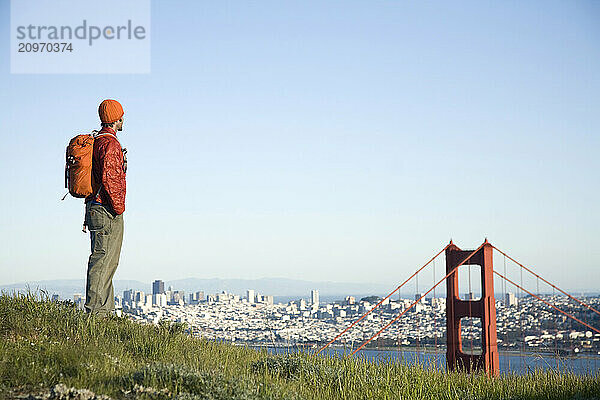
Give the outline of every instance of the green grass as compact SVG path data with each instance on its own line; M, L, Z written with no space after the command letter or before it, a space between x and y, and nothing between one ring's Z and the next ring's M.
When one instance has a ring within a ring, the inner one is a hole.
M160 326L140 325L124 319L112 318L103 320L88 316L66 303L55 303L30 295L10 296L0 295L0 395L7 397L17 387L23 392L40 390L61 383L117 398L242 399L527 399L600 398L600 375L588 376L538 371L526 376L508 375L493 379L480 375L452 374L420 365L405 365L389 361L376 364L362 359L343 359L332 357L313 357L307 354L280 356L271 356L265 352L190 338L177 326ZM139 390L131 392L138 385L164 391L151 394Z

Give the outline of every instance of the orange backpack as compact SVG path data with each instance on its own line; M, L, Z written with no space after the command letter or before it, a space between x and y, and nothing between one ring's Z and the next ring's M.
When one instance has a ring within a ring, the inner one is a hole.
M92 172L92 163L94 136L97 132L93 130L91 134L82 134L77 136L72 139L66 149L65 186L71 195L77 198L85 198L93 193Z

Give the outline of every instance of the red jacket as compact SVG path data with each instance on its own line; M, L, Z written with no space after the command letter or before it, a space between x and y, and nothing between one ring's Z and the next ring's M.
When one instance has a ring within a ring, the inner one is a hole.
M125 210L126 182L125 160L121 146L116 136L116 132L112 128L103 127L97 135L94 141L92 165L92 177L94 190L99 192L93 200L106 206L117 214L122 214ZM92 195L88 199L92 200Z

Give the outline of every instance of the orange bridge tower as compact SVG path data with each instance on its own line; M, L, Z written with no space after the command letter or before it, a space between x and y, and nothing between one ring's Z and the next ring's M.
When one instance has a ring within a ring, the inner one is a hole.
M447 289L447 301L446 305L447 323L447 365L449 371L462 370L467 372L482 371L491 376L497 376L499 372L499 358L497 344L496 311L494 294L493 275L493 246L486 240L480 249L463 264L479 265L481 269L481 298L477 300L470 299L461 301L459 294L458 275L458 269L448 276L446 281ZM481 354L464 353L461 337L461 319L466 317L480 318L482 330L481 345ZM474 251L462 250L451 242L445 251L446 261L446 274L450 272Z

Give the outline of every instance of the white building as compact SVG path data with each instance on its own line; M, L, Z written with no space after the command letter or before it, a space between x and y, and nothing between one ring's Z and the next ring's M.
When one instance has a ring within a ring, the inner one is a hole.
M251 289L248 289L246 292L246 298L248 302L248 303L253 304L255 300L255 291Z
M319 302L319 291L317 290L311 290L311 303L313 307L317 306L318 308Z
M161 308L162 307L166 307L167 305L167 297L165 293L161 293L159 294L154 294L152 300L152 304L157 307Z
M505 294L505 305L508 306L517 306L518 304L518 300L513 292L509 292Z

